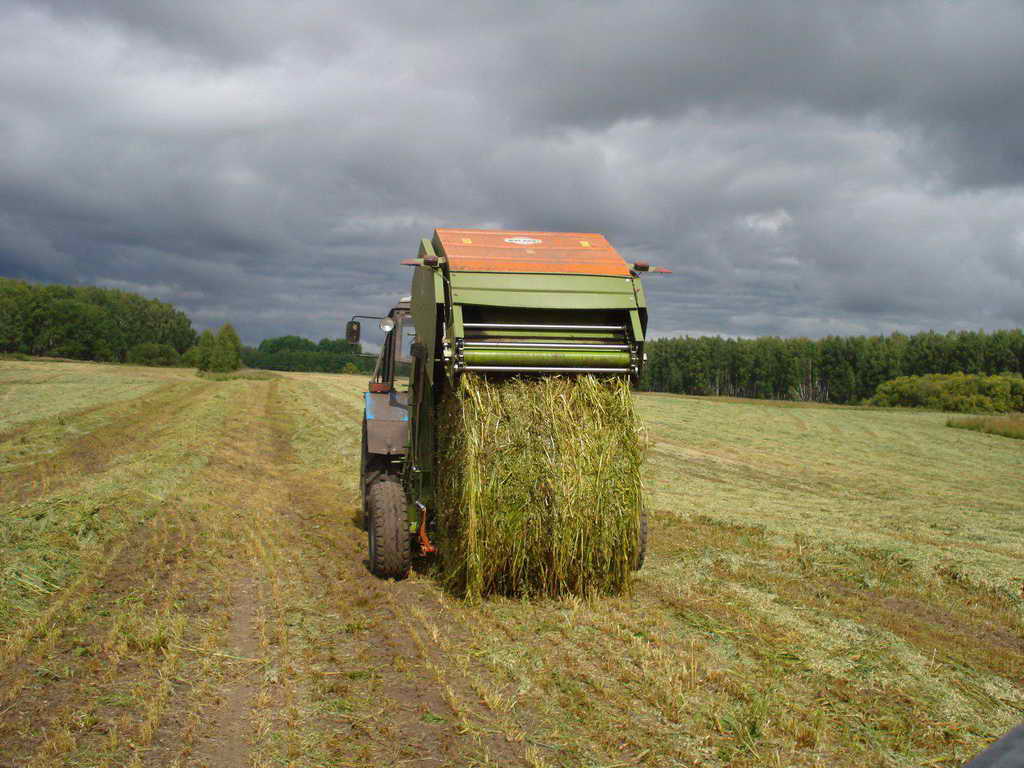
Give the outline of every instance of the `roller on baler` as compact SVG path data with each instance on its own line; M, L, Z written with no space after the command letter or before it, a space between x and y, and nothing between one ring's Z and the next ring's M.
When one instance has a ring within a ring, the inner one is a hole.
M515 343L504 343L500 349L494 348L483 349L471 347L464 349L462 370L482 372L575 372L622 373L630 370L632 355L627 351L596 349L581 349L566 345L553 345L549 350L525 347Z
M365 397L362 460L363 519L368 532L370 569L379 576L401 578L408 572L413 552L431 553L438 519L449 519L437 514L439 445L447 435L438 435L441 406L458 391L463 376L479 377L490 382L549 377L573 379L578 376L615 377L636 381L643 367L647 310L640 273L665 271L641 262L628 264L601 234L438 229L431 240L422 239L417 257L401 262L414 268L411 293L379 320L386 337ZM359 341L360 325L355 317L346 329L349 342ZM408 372L408 389L401 391L395 381ZM645 544L632 543L640 562ZM646 524L637 527L636 536L645 534Z

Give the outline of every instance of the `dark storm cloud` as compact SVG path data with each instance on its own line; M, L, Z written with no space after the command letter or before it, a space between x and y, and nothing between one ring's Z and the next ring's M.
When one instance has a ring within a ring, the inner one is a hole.
M496 4L290 4L49 0L44 3L0 3L0 274L40 280L105 284L160 297L184 307L202 328L232 319L248 341L287 332L336 337L352 312L376 314L407 288L409 274L398 265L436 225L604 231L626 256L673 266L676 276L649 281L653 327L660 333L808 334L1006 326L1024 323L1024 131L1024 6L1010 2L587 2Z

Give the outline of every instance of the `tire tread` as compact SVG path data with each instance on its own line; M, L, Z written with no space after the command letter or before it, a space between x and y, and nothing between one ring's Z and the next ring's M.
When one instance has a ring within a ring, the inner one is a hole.
M367 497L369 512L370 536L375 537L374 546L370 547L370 567L373 573L379 577L401 579L407 575L411 564L411 544L406 522L406 504L405 495L401 485L396 479L382 479L371 484Z

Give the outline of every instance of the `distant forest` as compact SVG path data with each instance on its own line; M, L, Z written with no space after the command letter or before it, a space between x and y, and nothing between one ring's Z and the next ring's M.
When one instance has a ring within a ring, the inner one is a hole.
M42 285L0 277L0 353L6 353L152 365L177 365L196 366L203 370L232 370L242 363L250 367L289 371L338 372L372 372L375 358L361 355L361 345L351 345L343 339L323 339L318 343L294 335L263 340L257 348L240 346L234 329L226 325L219 333L207 332L198 336L186 314L169 304L125 291L87 286ZM241 360L219 360L220 355L230 357L233 348L240 348ZM226 334L221 352L216 352L216 341Z
M291 335L262 340L258 347L242 347L242 362L248 367L274 370L337 373L372 372L375 364L375 356L362 356L360 344L350 344L346 340L324 338L317 343L302 337Z
M0 352L102 361L125 362L133 349L144 344L167 345L180 354L196 344L197 336L188 317L170 304L124 291L86 286L40 285L0 277Z
M1024 372L1024 330L925 332L912 335L829 337L819 339L764 337L751 340L713 337L652 339L646 346L648 360L639 389L673 393L849 403L859 403L872 397L880 384L900 377L958 373L988 375ZM238 367L238 358L221 362L213 352L215 338L211 331L200 339L186 314L167 303L124 291L86 286L40 285L0 277L0 352L155 365L196 365L213 369ZM263 340L257 347L240 347L240 362L248 367L288 371L370 373L376 360L342 338L313 340L290 335ZM216 337L227 336L223 348L239 349L236 333L226 326Z
M699 395L719 395L771 399L809 400L837 403L858 403L874 395L880 383L904 376L957 373L989 375L1024 372L1024 332L1018 329L989 332L960 331L943 334L930 331L907 336L897 333L887 336L828 337L818 340L765 337L754 339L727 339L712 337L655 339L646 345L648 361L639 387L644 390Z

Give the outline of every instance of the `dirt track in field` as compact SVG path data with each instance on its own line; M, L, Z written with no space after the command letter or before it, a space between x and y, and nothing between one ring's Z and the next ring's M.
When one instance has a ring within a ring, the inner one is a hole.
M862 503L886 513L890 477L861 478L850 466L825 469L838 433L911 432L917 437L911 464L944 432L915 432L914 423L837 409L782 410L658 397L653 416L652 480L655 502L650 561L631 595L592 603L488 601L472 607L445 595L424 572L400 583L377 581L365 568L365 535L358 527L359 378L295 374L262 381L210 382L173 370L145 395L21 422L0 440L0 512L16 521L5 535L0 645L0 766L346 766L919 765L955 766L1024 713L1023 607L999 587L978 583L967 564L926 559L952 532L894 526L894 547L853 539L841 547L814 539L813 526L791 538L772 531L773 514L788 523L781 507L764 507L767 527L742 520L754 507L681 516L679 504L708 505L719 487L781 496L790 507L836 504L854 536L879 536L876 523L856 529ZM796 447L767 450L760 439L700 441L681 427L707 410L731 412L738 430L762 423ZM12 368L4 403L18 402L20 386L51 387L52 366L25 363ZM975 482L993 530L1015 492ZM987 438L949 429L952 451ZM1001 640L973 644L966 626ZM1003 542L992 544L994 574L1001 567ZM67 552L68 566L54 565L55 552ZM809 445L820 457L801 464ZM932 487L907 493L957 493Z

